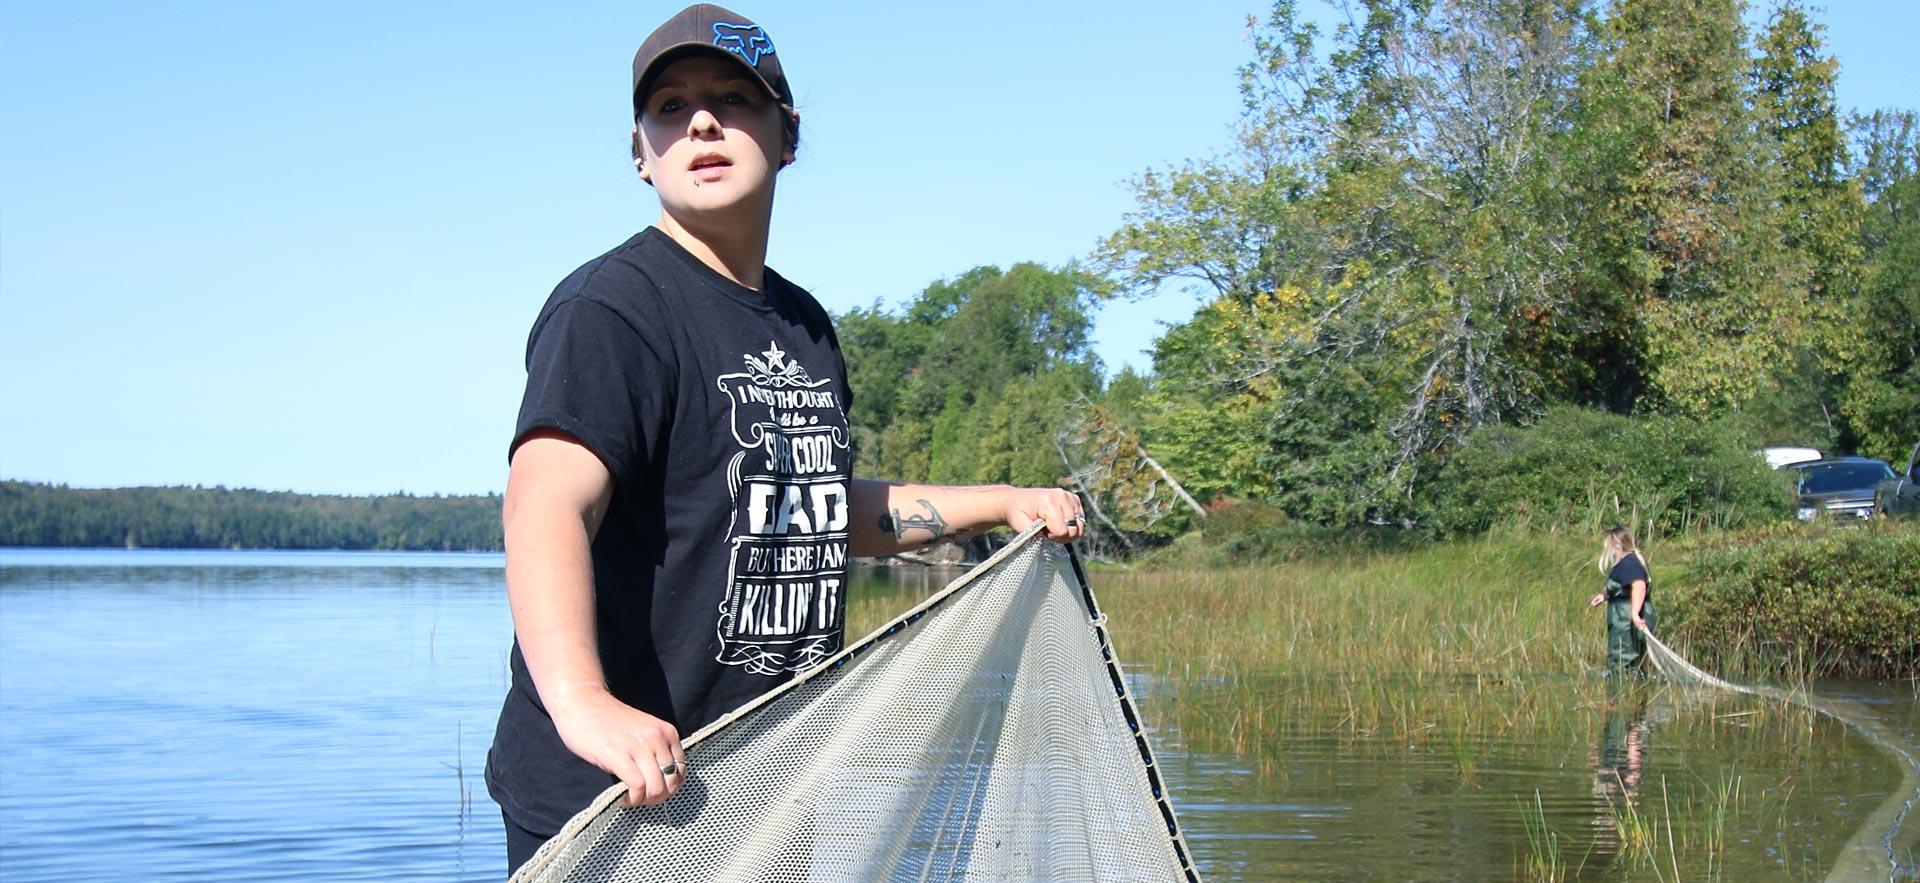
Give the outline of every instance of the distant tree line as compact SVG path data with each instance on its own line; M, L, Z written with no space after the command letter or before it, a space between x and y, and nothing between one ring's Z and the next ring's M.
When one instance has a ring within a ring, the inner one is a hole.
M460 496L333 496L212 487L151 487L87 489L40 483L0 480L0 546L330 549L496 551L503 549L500 495Z

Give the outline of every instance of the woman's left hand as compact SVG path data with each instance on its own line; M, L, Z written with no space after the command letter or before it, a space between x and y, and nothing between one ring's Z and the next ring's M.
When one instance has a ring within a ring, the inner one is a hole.
M1067 543L1085 534L1085 514L1077 496L1065 490L1056 488L1010 488L1005 499L1005 522L1016 531L1024 530L1036 521L1045 520L1047 538Z
M1642 631L1648 631L1648 627L1645 621L1640 615L1636 614L1632 618L1633 625L1638 629Z

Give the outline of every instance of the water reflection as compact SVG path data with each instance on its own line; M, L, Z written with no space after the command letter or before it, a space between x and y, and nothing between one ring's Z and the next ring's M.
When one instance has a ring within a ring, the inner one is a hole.
M1621 819L1631 817L1637 807L1646 768L1650 758L1652 726L1649 717L1650 700L1644 690L1627 691L1610 689L1609 706L1604 716L1600 738L1588 756L1593 769L1594 818L1594 852L1604 859L1619 854L1626 849Z

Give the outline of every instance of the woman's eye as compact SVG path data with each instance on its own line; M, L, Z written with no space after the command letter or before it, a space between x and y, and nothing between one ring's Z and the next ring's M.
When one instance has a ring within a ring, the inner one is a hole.
M660 103L657 112L663 114L674 112L684 107L686 103L683 99L677 98L668 98Z
M750 104L750 99L744 93L736 92L729 92L722 95L722 100L728 104L739 105Z

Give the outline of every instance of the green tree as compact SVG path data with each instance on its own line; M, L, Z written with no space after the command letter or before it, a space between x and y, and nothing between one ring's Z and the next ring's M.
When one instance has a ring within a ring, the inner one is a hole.
M836 319L855 391L853 421L858 449L856 468L861 474L912 481L1046 485L1057 483L1062 471L1052 440L1070 402L1099 389L1100 365L1089 349L1090 309L1097 281L1071 267L1056 270L1025 262L1004 270L985 266L931 285L896 314L877 305Z
M1807 254L1812 261L1811 294L1823 322L1838 313L1830 307L1851 295L1862 250L1858 241L1862 200L1858 183L1846 177L1847 144L1836 105L1837 60L1825 53L1824 27L1813 23L1800 3L1788 2L1774 12L1759 42L1760 53L1753 67L1754 97L1761 132L1776 144L1777 163L1784 173L1784 245Z
M1572 184L1581 188L1579 210L1584 296L1599 314L1596 324L1618 337L1618 357L1625 363L1606 402L1620 411L1638 404L1698 417L1746 406L1766 389L1768 377L1810 343L1817 328L1809 309L1813 264L1805 251L1780 247L1786 236L1787 173L1780 164L1781 147L1749 105L1749 60L1738 0L1616 0L1602 27L1604 53L1582 78L1582 114L1573 139ZM1806 74L1807 90L1783 80L1774 135L1791 130L1794 101L1819 88L1794 47L1784 47L1771 67ZM1810 162L1819 145L1796 135L1795 143Z
M1762 137L1771 144L1781 178L1782 248L1797 255L1808 268L1805 301L1808 323L1816 332L1803 338L1769 376L1751 410L1760 432L1775 443L1815 443L1828 448L1840 440L1833 418L1840 393L1839 375L1865 353L1861 327L1847 318L1857 292L1862 251L1858 232L1864 205L1858 184L1846 176L1847 143L1833 96L1838 64L1825 50L1822 30L1798 3L1790 2L1775 10L1760 38L1752 75L1754 109Z
M1860 329L1861 350L1853 361L1841 397L1840 410L1846 421L1849 437L1865 455L1900 461L1920 439L1920 118L1909 111L1878 111L1854 121L1857 154L1853 175L1870 202L1860 229L1860 243L1866 254L1857 297L1850 306L1848 320Z
M1168 421L1147 431L1148 441L1173 459L1186 455L1180 437L1233 428L1207 425L1211 410L1253 416L1253 429L1213 440L1230 447L1181 466L1203 492L1215 479L1242 488L1267 486L1290 510L1334 521L1406 519L1415 487L1445 452L1480 425L1536 414L1552 392L1578 380L1564 375L1565 353L1587 337L1585 328L1558 322L1569 288L1565 216L1554 182L1551 145L1569 123L1572 88L1589 44L1587 19L1579 3L1538 0L1371 0L1343 5L1352 24L1338 28L1324 57L1317 54L1318 34L1283 0L1254 35L1255 60L1241 72L1246 109L1235 152L1136 180L1137 209L1099 251L1102 264L1123 289L1141 290L1177 277L1202 281L1213 301L1186 332L1169 333L1155 359L1167 393L1194 401L1165 409ZM1253 481L1238 464L1252 462L1265 476Z

